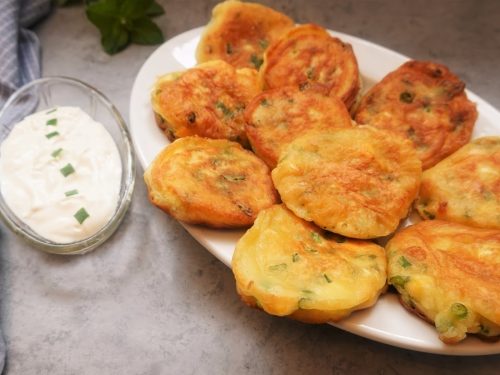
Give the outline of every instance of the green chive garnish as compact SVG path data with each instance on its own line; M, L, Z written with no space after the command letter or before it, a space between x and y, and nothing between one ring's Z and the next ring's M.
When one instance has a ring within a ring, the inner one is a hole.
M79 193L77 189L75 189L65 192L65 196L67 197L71 196L76 195Z
M259 39L259 44L262 49L266 49L268 47L269 43L267 40L263 39L261 39L260 41Z
M59 132L57 131L56 131L46 134L46 138L49 139L55 136L59 135Z
M299 261L299 257L298 253L294 253L292 257L292 262L297 262Z
M50 114L55 112L57 109L58 108L55 108L47 112L46 113L46 114Z
M400 275L392 277L389 279L389 283L395 286L398 286L404 288L405 284L410 280L410 277L408 276L398 276Z
M451 307L451 312L457 317L461 319L465 318L467 316L468 312L467 307L460 303L454 303Z
M328 283L331 283L332 281L328 276L327 274L323 274L323 275L325 279Z
M51 126L56 126L57 124L57 118L55 118L48 120L46 123L46 125Z
M314 241L318 243L321 242L321 237L318 233L314 232L311 232L311 237Z
M223 175L223 178L229 181L236 182L245 180L246 177L243 175Z
M74 215L75 219L81 224L90 216L84 208L82 206Z
M59 156L63 150L64 149L60 148L56 150L51 153L51 156L55 158Z
M402 256L398 259L398 263L404 268L406 268L412 265L404 256Z
M287 264L285 263L280 263L282 264L278 264L271 266L269 266L269 270L273 271L280 270L285 270L287 268Z
M60 171L64 177L66 177L71 174L75 172L75 169L73 167L69 162L67 165L60 169Z
M253 54L252 53L250 60L250 62L254 65L257 70L259 70L259 69L263 63L263 59L258 57L257 55Z

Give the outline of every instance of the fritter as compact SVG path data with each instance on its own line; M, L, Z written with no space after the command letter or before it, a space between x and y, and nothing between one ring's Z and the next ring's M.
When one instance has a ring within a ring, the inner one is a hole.
M294 27L266 50L264 57L264 63L259 73L264 88L268 89L289 86L299 87L303 89L312 89L338 98L344 102L349 109L354 102L360 88L359 70L356 58L350 45L330 35L325 29L313 24L308 24Z
M237 143L226 140L216 140L198 137L186 137L177 140L165 148L155 159L145 172L144 177L151 202L178 220L192 224L202 224L210 227L221 228L245 227L251 225L259 211L272 205L277 202L277 194L273 186L268 167L260 159Z
M445 66L437 63L421 61L409 61L393 72L389 74L367 92L361 100L354 116L355 121L360 124L367 124L395 132L411 140L416 148L424 170L431 167L441 160L469 142L477 116L476 105L469 101L465 92L465 84Z
M253 150L262 159L273 169L276 165L281 149L295 138L309 130L332 130L338 128L347 128L352 127L352 120L343 102L334 97L329 97L316 92L306 92L290 86L263 92L252 100L245 111L246 132Z
M238 242L232 260L232 268L236 279L237 291L248 305L260 308L272 315L286 316L310 323L320 323L339 320L354 311L372 306L386 287L386 259L384 249L372 242L349 239L323 231L312 224L300 219L282 205L276 205L260 212L254 224Z
M203 33L196 51L197 62L205 62L210 60L219 59L223 60L238 68L245 67L259 69L263 61L263 55L269 44L275 41L282 34L294 26L294 22L285 15L268 7L255 3L245 3L231 0L222 2L215 6L212 12L212 18Z
M398 290L403 305L425 319L435 324L441 340L446 343L456 343L464 339L467 333L479 334L484 337L500 336L500 231L496 230L476 228L438 220L421 222L398 232L386 246L388 261L388 281Z
M500 229L500 137L491 136L477 139L466 145L451 155L423 173L419 196L416 207L420 215L425 219L439 219L456 222L477 227Z
M355 127L348 129L341 129L331 132L309 133L294 140L282 151L277 167L271 172L274 183L285 205L298 216L308 221L312 221L324 229L350 237L364 239L388 235L396 229L400 220L406 216L413 201L417 196L421 175L421 164L410 142L404 139L374 128L366 127Z
M152 92L152 105L159 125L171 141L177 138L194 135L218 139L227 139L239 142L244 146L248 146L248 141L244 129L244 110L252 98L260 92L256 71L252 69L237 69L221 60L204 63L180 73L171 73L159 78Z

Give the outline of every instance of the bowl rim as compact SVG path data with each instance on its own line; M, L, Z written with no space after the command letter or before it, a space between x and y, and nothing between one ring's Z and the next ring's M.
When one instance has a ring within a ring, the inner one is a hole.
M136 164L135 159L135 153L129 129L122 115L113 103L101 91L89 84L76 78L65 76L46 76L32 81L18 88L8 99L0 110L0 120L9 106L24 92L32 87L52 81L60 82L84 88L97 97L110 111L115 123L119 130L125 151L125 159L120 155L121 164L126 176L121 186L116 209L113 215L104 226L95 233L84 239L67 243L58 243L47 239L37 234L33 229L31 234L14 221L12 217L23 223L22 219L18 218L6 204L0 208L0 218L8 228L38 249L49 253L65 255L82 254L91 251L108 239L117 229L124 217L130 205L135 185ZM3 196L0 189L0 196Z

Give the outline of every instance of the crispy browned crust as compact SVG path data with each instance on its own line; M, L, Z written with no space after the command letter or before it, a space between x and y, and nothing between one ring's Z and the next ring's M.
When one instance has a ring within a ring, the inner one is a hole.
M424 169L429 168L465 144L469 141L477 116L475 104L469 101L464 90L465 84L445 66L434 62L418 61L409 61L394 71L390 73L364 95L354 115L354 120L360 124L368 124L395 132L411 140L416 148Z
M268 89L289 86L295 86L304 89L317 90L328 95L337 97L345 103L348 108L353 104L360 88L359 72L356 58L350 45L330 35L325 29L313 24L307 24L293 28L285 34L275 43L269 47L264 56L264 63L259 73L264 88Z
M401 219L406 217L413 201L417 196L421 174L421 165L410 142L400 137L391 137L390 133L368 127L354 127L327 132L308 133L295 139L282 152L277 166L272 172L273 181L284 203L298 216L330 231L354 238L367 239L388 235L396 229Z
M431 219L436 218L484 228L500 229L500 137L491 136L474 140L463 147L431 168L424 172L418 200L415 205L420 215L425 219Z
M336 98L327 96L317 92L309 91L302 91L295 87L290 86L266 91L255 97L246 108L245 115L246 124L245 129L253 150L262 159L273 169L276 165L281 151L283 147L299 136L310 130L330 130L352 127L352 120L343 102Z
M239 142L244 146L248 146L248 141L244 129L244 110L252 98L260 92L260 88L255 70L251 69L237 69L222 61L218 60L205 63L177 74L169 74L158 79L152 92L151 98L154 112L158 124L170 140L195 135L217 139L227 139Z
M289 17L268 7L255 3L245 3L237 1L226 1L218 4L213 10L212 18L203 33L196 52L196 56L199 63L217 59L223 60L238 68L246 67L258 70L263 60L263 54L268 45L276 41L281 34L293 27L294 23Z
M252 224L259 211L272 205L277 202L278 197L271 180L269 168L251 152L244 149L237 143L226 140L218 140L196 137L185 137L177 140L163 150L148 168L144 175L151 203L160 208L178 220L192 224L199 224L216 228L228 228L245 227Z
M465 338L467 333L473 333L488 339L499 334L500 326L500 230L483 229L437 220L427 220L406 228L398 232L389 242L386 247L388 258L388 279L402 295L400 301L406 308L422 318L435 324L440 334L440 339L447 343L456 343ZM450 313L450 306L457 303L464 306L465 312L462 316L457 317ZM484 324L489 335L480 331Z

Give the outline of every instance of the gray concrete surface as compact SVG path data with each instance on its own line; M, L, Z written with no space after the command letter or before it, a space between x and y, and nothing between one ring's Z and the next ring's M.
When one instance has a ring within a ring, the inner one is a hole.
M499 374L500 357L450 357L418 353L380 344L325 325L314 326L269 316L244 306L236 295L231 271L200 246L178 223L149 204L139 168L133 203L125 221L109 242L92 253L79 257L60 257L40 253L17 239L4 225L0 225L0 268L1 326L8 348L6 374L362 374ZM264 2L288 14L299 22L314 22L329 28L364 38L417 59L431 59L443 62L464 79L470 89L500 109L500 2L495 0L397 1L292 1L278 0ZM156 47L134 46L111 58L101 50L97 30L86 20L81 5L57 10L36 28L43 45L43 75L72 75L94 85L108 95L127 118L131 86L139 68ZM162 1L167 14L157 19L167 39L181 32L207 23L214 1Z

